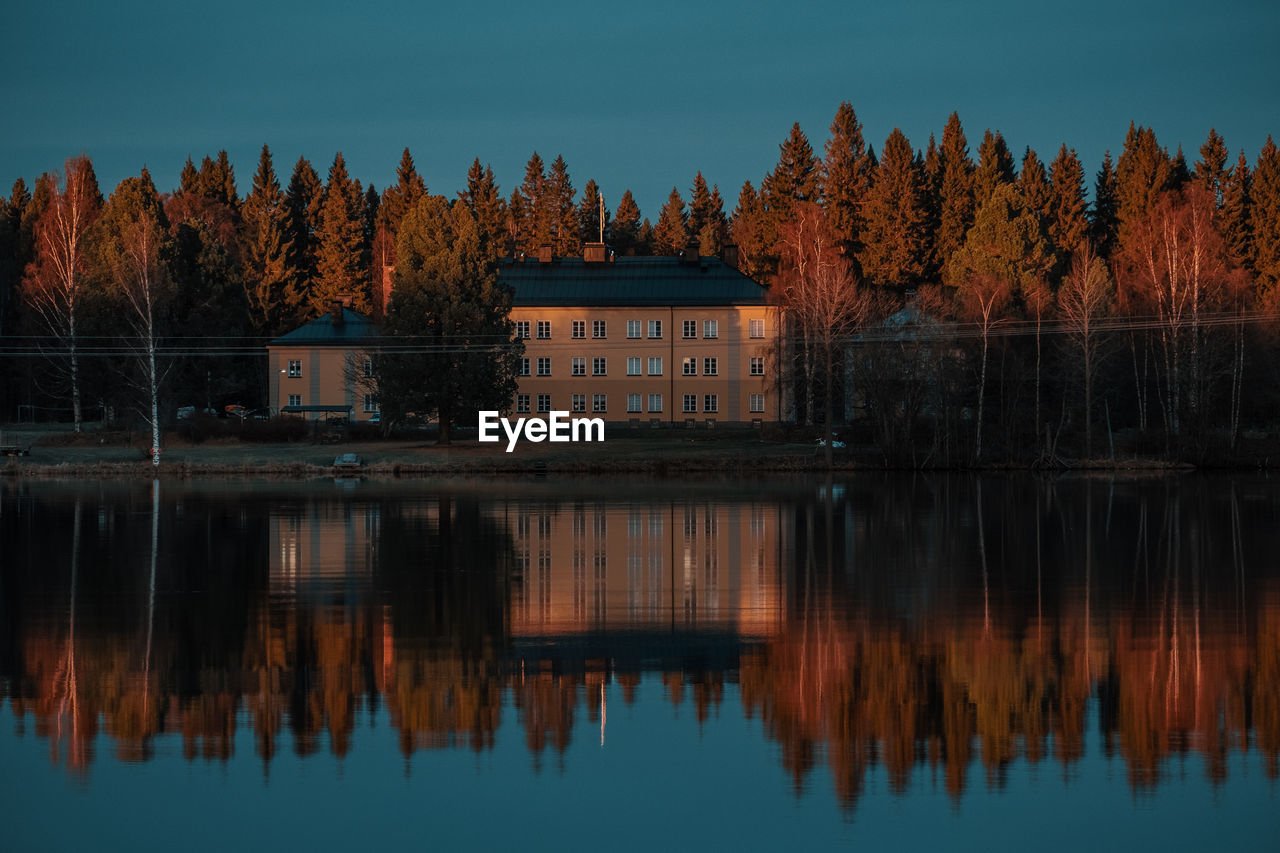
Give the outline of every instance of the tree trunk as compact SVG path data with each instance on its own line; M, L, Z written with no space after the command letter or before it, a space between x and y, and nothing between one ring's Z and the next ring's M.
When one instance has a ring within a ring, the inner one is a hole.
M832 397L833 386L832 375L832 343L829 337L824 343L825 357L825 395L824 406L825 414L824 418L825 426L825 459L827 470L831 469L833 465L833 423L834 409Z
M982 433L988 350L988 328L984 321L982 336L982 353L976 425L976 439L975 462L981 459L982 443Z

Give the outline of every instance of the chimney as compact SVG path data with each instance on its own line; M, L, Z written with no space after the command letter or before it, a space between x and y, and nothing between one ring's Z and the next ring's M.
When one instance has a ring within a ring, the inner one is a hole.
M725 243L722 248L721 257L724 263L732 268L737 269L738 265L738 247L732 243Z
M606 245L601 242L589 242L584 245L584 251L583 258L585 263L604 263L607 259L607 254Z
M690 241L686 246L679 256L682 263L693 264L697 264L700 260L700 245L695 241Z
M333 325L340 325L343 321L343 302L340 298L336 298L331 301L330 312Z
M538 250L538 259L539 263L550 263L553 259L553 247L549 244L542 244Z

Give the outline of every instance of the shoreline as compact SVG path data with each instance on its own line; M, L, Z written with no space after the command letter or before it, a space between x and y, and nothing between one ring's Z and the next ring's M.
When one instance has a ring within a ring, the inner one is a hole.
M979 466L895 466L885 464L873 450L840 451L828 469L822 449L811 445L726 436L713 439L623 438L592 446L579 445L534 448L524 444L511 454L466 439L446 447L420 442L392 441L360 441L335 444L248 444L224 442L172 446L164 451L160 467L153 466L143 450L129 446L33 443L29 456L0 460L0 476L10 479L121 478L135 479L248 478L303 480L322 478L358 478L380 480L426 477L565 474L597 476L630 475L676 478L686 475L816 474L866 472L1085 474L1161 475L1199 471L1245 472L1270 470L1269 460L1256 460L1249 464L1208 467L1156 459L1058 459L1051 465L996 463ZM333 464L337 456L354 452L362 461L358 468L338 468Z

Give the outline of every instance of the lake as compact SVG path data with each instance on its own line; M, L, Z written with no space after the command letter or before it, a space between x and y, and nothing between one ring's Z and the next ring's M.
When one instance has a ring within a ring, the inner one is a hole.
M8 850L341 848L378 844L443 849L804 849L827 843L911 849L1258 848L1274 842L1280 816L1280 482L1261 476L1059 477L874 474L832 478L736 480L566 479L274 482L0 482L0 777Z

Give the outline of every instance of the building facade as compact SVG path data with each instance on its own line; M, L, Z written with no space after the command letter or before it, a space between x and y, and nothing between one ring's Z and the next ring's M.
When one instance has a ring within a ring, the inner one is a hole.
M583 257L510 259L503 262L500 278L515 290L512 316L525 349L514 413L535 415L556 410L603 418L607 422L652 424L743 423L778 420L779 405L771 353L777 334L777 311L766 304L764 288L716 257L609 257L599 244L589 244Z
M377 341L379 329L369 317L336 303L328 313L268 343L268 383L270 406L278 413L296 414L312 419L335 417L367 422L379 412L371 384L363 381L373 373L368 351Z
M601 244L589 244L582 257L522 257L503 260L499 279L514 291L511 318L525 347L517 393L507 412L519 416L565 411L620 424L685 425L744 424L780 420L781 402L773 354L778 334L778 310L766 303L765 288L716 257L612 257ZM276 411L318 417L340 415L359 421L372 419L379 410L372 383L361 381L372 374L369 353L377 346L378 328L369 317L337 305L329 313L269 343L269 398Z

